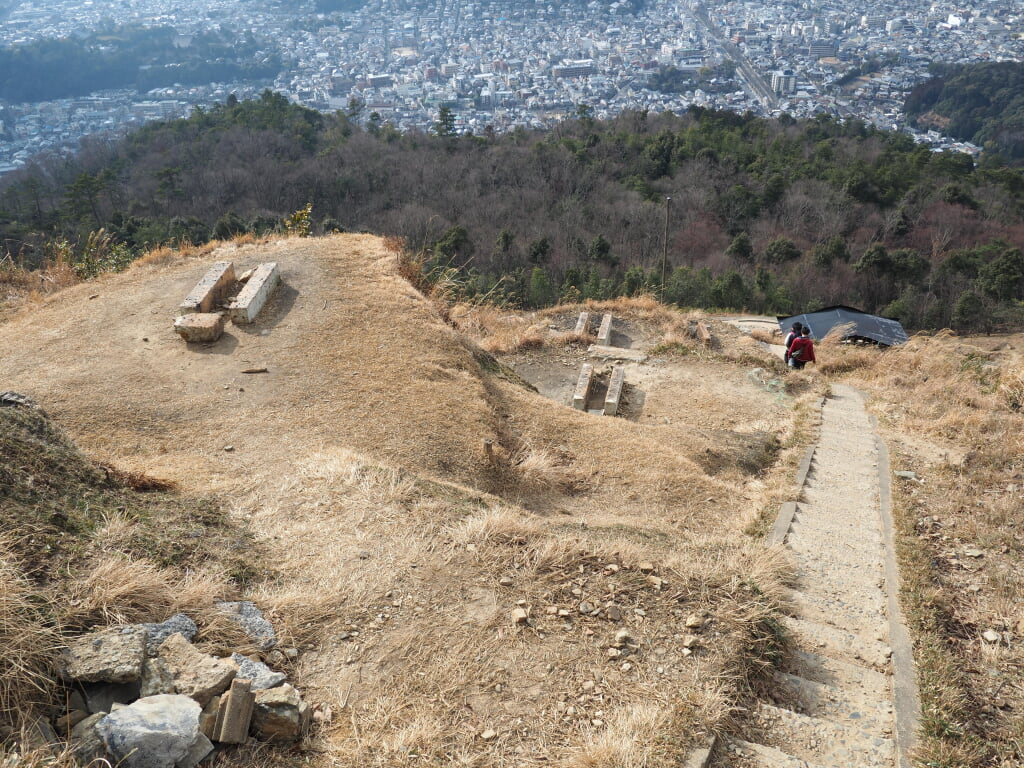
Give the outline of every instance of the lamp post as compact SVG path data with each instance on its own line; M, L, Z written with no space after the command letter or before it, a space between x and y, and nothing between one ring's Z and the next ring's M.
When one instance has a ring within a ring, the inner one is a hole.
M665 199L666 204L665 213L665 225L663 249L662 271L661 280L661 296L663 303L665 299L666 283L667 263L669 224L671 197L667 195Z

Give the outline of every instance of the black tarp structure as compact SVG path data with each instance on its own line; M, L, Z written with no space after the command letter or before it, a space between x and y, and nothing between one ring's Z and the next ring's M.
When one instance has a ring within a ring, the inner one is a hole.
M902 344L908 342L908 336L899 321L867 313L852 307L837 305L812 312L786 317L777 317L783 334L787 334L795 321L811 328L811 337L819 340L828 335L833 329L840 327L843 334L843 340L862 341L888 346Z

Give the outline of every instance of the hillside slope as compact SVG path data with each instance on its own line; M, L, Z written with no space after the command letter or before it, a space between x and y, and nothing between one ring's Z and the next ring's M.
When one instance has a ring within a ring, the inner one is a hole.
M215 495L252 528L266 580L250 583L248 595L272 614L284 638L302 651L291 672L322 714L308 757L317 765L399 765L418 756L466 764L673 765L726 717L759 660L777 649L769 628L783 564L741 533L770 497L771 485L749 462L749 439L713 448L723 435L788 435L793 403L748 375L758 350L751 340L724 340L745 351L733 357L665 354L642 383L650 403L681 398L677 423L593 417L539 395L440 318L433 306L395 273L395 258L377 237L342 236L223 246L203 257L137 264L127 272L76 286L30 306L5 323L1 387L29 394L47 409L86 453L115 466L176 482L185 493ZM285 281L259 322L247 328L232 326L215 345L185 345L170 329L177 305L213 260L232 259L239 271L264 261L278 261ZM727 412L714 399L727 391L738 405ZM231 758L248 766L260 758L243 752ZM494 462L482 450L484 439L496 445ZM671 389L677 371L688 388Z

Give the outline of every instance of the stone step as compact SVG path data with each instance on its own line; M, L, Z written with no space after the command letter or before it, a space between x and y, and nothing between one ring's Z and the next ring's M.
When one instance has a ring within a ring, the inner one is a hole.
M778 671L772 674L776 686L773 690L773 698L780 702L785 702L788 708L798 713L835 722L861 731L891 738L894 727L893 705L890 701L867 695L859 686L848 689L828 685L793 674Z
M864 565L852 572L844 568L843 564L819 560L805 560L798 557L794 558L800 567L799 587L802 591L808 585L817 585L824 594L847 594L850 603L858 605L865 609L870 609L878 604L878 600L884 596L884 571L880 564Z
M789 655L784 670L802 677L837 688L862 691L864 696L877 700L890 700L892 691L892 677L865 666L842 661L803 650L793 650Z
M759 768L823 768L823 766L795 757L775 748L735 738L730 738L726 748L727 759L740 758L735 763L744 767ZM733 761L728 764L733 765Z
M812 583L800 584L801 590L787 590L785 596L792 615L821 624L826 624L855 633L866 634L873 637L888 638L888 619L881 609L885 602L880 598L876 604L851 600L847 593L835 594Z
M765 733L771 734L772 743L794 757L818 764L825 768L894 768L896 751L893 740L854 725L848 725L796 713L789 710L761 703L755 716L756 720Z
M832 626L790 617L783 617L782 622L785 629L790 632L797 647L821 655L856 664L864 664L878 671L886 672L890 669L891 647L872 638L867 638Z
M805 531L787 536L787 541L798 563L815 566L819 569L834 570L838 568L859 576L868 575L861 570L881 569L884 564L884 554L882 550L865 549L858 551L843 547L824 545L818 550L807 540Z
M787 543L793 551L814 553L818 552L845 553L864 555L878 555L884 550L881 535L874 531L861 529L856 537L850 536L826 536L823 532L825 523L815 517L816 510L807 508L803 505L798 505L796 514L791 524L787 537Z

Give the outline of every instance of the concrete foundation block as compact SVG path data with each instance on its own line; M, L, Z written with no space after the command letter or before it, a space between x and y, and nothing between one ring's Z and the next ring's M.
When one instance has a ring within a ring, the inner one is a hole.
M194 313L180 316L174 320L174 330L187 342L210 342L217 341L222 335L226 321L224 314L220 313Z
M276 262L270 262L259 265L242 290L231 304L229 308L229 315L232 322L236 324L247 324L253 322L280 281L280 273Z
M625 370L623 366L614 366L610 380L605 400L604 415L611 416L616 416L624 385Z
M599 345L610 345L612 333L613 316L609 313L603 315L597 339Z
M209 313L226 300L228 294L233 288L235 280L234 264L229 261L219 261L214 263L205 275L196 285L179 307L179 311L183 314L190 313Z
M574 392L572 404L574 409L579 410L586 410L587 401L589 397L593 381L594 367L589 363L585 363L582 367L578 382Z

